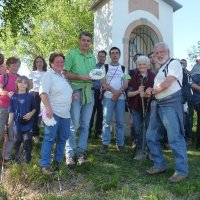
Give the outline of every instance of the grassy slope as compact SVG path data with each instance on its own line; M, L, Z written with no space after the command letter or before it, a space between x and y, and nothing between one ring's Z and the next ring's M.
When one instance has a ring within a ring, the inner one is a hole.
M170 151L165 151L165 155L167 163L167 172L157 176L149 176L144 173L144 170L153 164L149 161L137 162L132 160L133 156L133 150L128 144L126 147L126 152L123 154L117 152L115 145L111 145L109 153L105 154L100 153L101 142L96 140L90 140L88 152L89 160L89 164L82 166L78 166L72 170L67 169L64 163L61 165L60 176L61 184L63 191L59 192L58 175L56 174L50 178L41 174L38 164L40 148L41 142L34 145L34 157L32 163L28 165L22 165L10 164L9 169L4 177L4 187L7 192L9 199L68 199L72 200L79 199L94 199L98 200L103 199L127 200L132 199L159 200L182 199L200 199L200 158L199 160L200 152L195 151L190 145L188 149L189 167L189 175L188 179L179 184L172 185L167 182L168 178L173 174L174 164L173 156Z

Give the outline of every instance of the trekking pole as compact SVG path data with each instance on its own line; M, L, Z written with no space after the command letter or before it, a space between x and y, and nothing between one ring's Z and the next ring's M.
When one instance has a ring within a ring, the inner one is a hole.
M144 155L145 153L146 139L146 121L145 123L146 118L145 120L146 116L145 108L144 101L144 97L141 97L142 105L142 110L143 120L142 127L143 131L142 129L143 138L142 145L142 151ZM142 76L141 81L141 86L144 86L144 80L142 79L144 79Z
M60 180L59 170L58 169L57 174L58 178L59 188L62 199L63 200L64 198L63 197L62 186Z
M2 163L1 174L0 181L2 184L4 172L5 160L6 148L8 140L8 133L9 135L8 130L8 124L5 125L4 139L3 154Z

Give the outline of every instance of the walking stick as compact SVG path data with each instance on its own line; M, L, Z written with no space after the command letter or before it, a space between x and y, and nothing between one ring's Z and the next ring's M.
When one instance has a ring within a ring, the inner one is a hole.
M145 156L146 139L146 111L144 101L144 97L141 97L142 107L142 113L143 117L142 130L143 137L142 146L142 151ZM140 80L141 87L142 86L144 86L145 81L147 81L146 77L144 77L142 76Z
M1 173L0 182L4 181L3 180L4 171L5 161L6 148L8 140L8 124L5 125L4 140L3 153L2 164Z

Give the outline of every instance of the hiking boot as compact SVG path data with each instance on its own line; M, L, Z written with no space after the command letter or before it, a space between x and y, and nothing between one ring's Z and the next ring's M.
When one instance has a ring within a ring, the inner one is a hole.
M53 171L59 171L59 162L55 161L53 161Z
M41 170L42 174L50 176L53 175L53 172L50 168L46 167L42 167Z
M175 172L168 180L170 183L177 183L185 179L186 178L188 177L186 176L180 175Z
M74 157L69 157L67 158L66 159L66 165L71 168L75 166L76 163L75 162L73 158Z
M86 159L83 153L81 153L80 155L79 153L78 160L77 161L78 165L82 165L88 163L87 157Z
M141 151L138 151L134 157L133 160L137 160L137 161L146 159L146 155Z
M124 145L120 146L116 145L118 146L116 146L118 151L122 153L124 153L125 149Z
M102 153L107 153L109 150L108 145L103 144L101 150Z
M147 174L152 175L160 174L165 172L166 170L166 168L160 168L152 167L146 170L146 172Z

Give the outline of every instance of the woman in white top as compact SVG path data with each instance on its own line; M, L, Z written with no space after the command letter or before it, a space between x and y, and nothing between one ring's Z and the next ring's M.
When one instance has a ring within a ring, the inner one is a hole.
M72 89L68 82L65 78L63 74L64 62L65 57L60 53L52 53L50 56L49 61L51 69L47 72L46 72L41 81L41 86L40 84L39 92L41 99L41 108L44 114L44 111L47 118L51 119L55 119L56 124L52 125L48 125L44 123L44 134L41 152L41 157L40 164L43 174L51 175L53 172L50 167L51 163L51 152L54 144L57 143L55 148L53 161L56 168L59 163L63 161L64 157L64 152L66 141L69 137L70 131L70 112L72 97Z
M41 100L39 94L39 88L41 79L44 74L47 70L47 64L43 57L41 56L37 56L34 61L33 64L33 72L32 70L29 76L31 86L32 86L30 91L33 95L35 99L36 105L36 112L34 116L34 120L32 130L34 138L39 136L40 129L39 128L39 122L38 117L40 113L40 106Z

